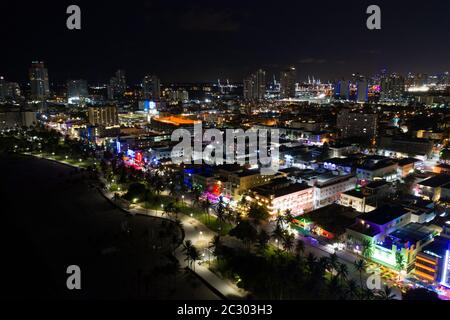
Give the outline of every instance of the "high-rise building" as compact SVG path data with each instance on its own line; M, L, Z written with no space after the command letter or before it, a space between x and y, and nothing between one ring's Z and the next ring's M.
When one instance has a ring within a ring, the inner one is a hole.
M342 79L337 82L335 86L335 90L334 95L336 99L347 100L351 99L350 98L350 81L348 80Z
M0 76L0 100L2 100L6 98L6 82L3 76Z
M143 80L142 83L143 98L146 100L160 100L160 80L157 76L153 75L146 75Z
M372 138L376 136L377 128L377 115L374 113L367 113L360 111L352 111L348 109L343 109L337 116L337 128L338 128L340 137L344 138L353 137L363 137Z
M360 79L358 79L356 83L357 87L357 102L362 103L364 103L368 101L368 83L366 79L362 78Z
M266 73L264 70L260 69L256 72L256 96L255 96L257 100L263 100L265 96L266 90Z
M127 88L126 79L124 70L120 69L116 71L115 76L110 79L110 81L108 89L108 97L110 100L122 98Z
M113 105L109 105L107 106L89 107L88 114L89 124L93 126L103 126L107 127L119 125L117 107Z
M245 78L243 83L244 85L243 91L243 95L245 100L256 100L260 101L264 99L266 92L266 74L264 70L260 69L254 74L252 74Z
M88 90L87 81L85 80L68 80L67 83L67 100L76 99L80 100L79 99L88 97Z
M253 74L251 74L243 80L243 94L244 100L253 100L254 95L255 81L256 83L255 75Z
M50 95L48 72L44 65L44 62L40 61L33 61L31 66L29 70L29 75L31 90L31 96L33 99L40 100L44 99Z
M283 98L295 98L296 92L295 87L296 89L296 71L295 67L289 67L289 68L281 72L280 77L280 97Z
M381 90L380 101L397 101L401 100L404 96L405 88L405 78L397 74L392 74L381 79Z

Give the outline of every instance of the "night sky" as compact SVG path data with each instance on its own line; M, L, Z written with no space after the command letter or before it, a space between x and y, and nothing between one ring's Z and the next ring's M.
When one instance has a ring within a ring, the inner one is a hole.
M306 79L308 75L319 77L325 81L359 72L370 76L384 67L389 71L437 73L450 70L450 18L450 1L430 0L420 2L399 0L393 1L344 1L255 0L199 1L195 0L99 1L5 1L0 2L1 54L0 74L10 81L25 82L31 60L45 60L51 81L61 82L69 78L82 78L94 83L103 83L119 68L124 68L131 83L139 81L145 73L155 73L165 82L215 81L218 77L237 81L260 66L278 77L280 69L292 64L298 68L298 80ZM71 31L66 28L66 9L69 4L78 4L82 11L82 31ZM382 10L382 30L371 31L366 28L366 7L371 4L379 4Z

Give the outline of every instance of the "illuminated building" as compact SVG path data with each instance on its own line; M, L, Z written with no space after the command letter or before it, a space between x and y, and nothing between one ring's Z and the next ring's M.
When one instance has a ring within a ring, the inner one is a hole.
M394 181L398 179L398 163L392 159L380 156L370 156L365 159L362 164L357 167L356 172L357 177L359 182L363 186L372 181L384 179L389 182Z
M382 240L384 236L409 223L410 221L410 212L401 206L397 205L385 205L372 211L363 214L356 218L355 223L347 228L346 232L347 236L347 247L356 251L360 251L365 240L375 243Z
M108 88L108 99L111 100L118 99L122 98L127 88L125 73L123 70L117 70L115 76L110 79L110 82Z
M356 185L356 178L353 174L345 175L338 175L328 172L318 176L314 183L314 208L317 209L326 206L335 202L339 199L342 192L348 191L354 189Z
M442 188L450 183L450 175L446 174L440 174L433 177L417 183L416 188L416 194L426 199L429 199L436 202L440 200L441 196Z
M352 208L359 212L363 213L372 211L376 208L374 204L370 202L370 198L360 190L355 190L345 192L341 194L339 203L343 206Z
M146 75L142 81L142 87L143 99L146 100L159 100L161 92L160 87L160 81L158 77L154 75Z
M157 130L170 131L180 128L184 128L193 131L195 123L196 125L202 122L199 120L194 120L179 116L168 116L164 117L158 116L160 117L155 117L151 118L151 127Z
M381 79L381 91L380 100L384 102L396 102L400 101L404 98L405 88L405 80L402 76L395 74L391 74L390 76L386 76Z
M25 110L21 111L18 109L8 109L10 110L0 112L0 127L1 129L21 127L32 127L36 125L37 121L36 112L32 111L27 111Z
M339 131L340 137L344 138L353 137L361 137L372 138L376 136L377 130L377 115L374 113L365 113L361 111L352 111L348 109L344 109L339 112L337 119L337 127Z
M99 125L102 126L115 126L119 125L117 107L112 105L107 106L89 107L88 112L89 124L95 126Z
M403 136L381 136L379 140L378 147L379 147L378 152L385 155L389 156L402 157L412 157L420 159L425 159L430 158L432 152L433 144L432 140L414 138Z
M324 238L335 241L339 241L345 233L347 227L353 223L355 218L358 214L353 209L334 204L332 204L309 212L296 219L295 224L299 227L307 231Z
M398 173L399 177L404 178L413 173L415 169L416 163L420 162L420 161L414 158L403 158L398 161Z
M0 100L15 99L19 98L21 95L20 87L18 83L5 81L4 77L0 77Z
M349 100L350 98L350 82L351 81L342 79L335 84L334 95L335 98L341 100Z
M436 237L433 242L427 245L417 254L415 262L415 269L414 274L417 278L426 283L435 285L436 284L441 284L447 287L450 287L450 258L449 254L450 246L450 242L448 238L440 237Z
M364 103L368 101L368 84L367 80L363 79L361 79L357 81L357 102L360 103Z
M29 75L31 90L31 99L41 100L46 98L50 95L49 82L48 71L45 67L43 62L33 61L31 66L29 70Z
M88 90L87 81L83 80L68 80L67 83L67 99L69 103L78 103L82 101L86 98L88 97Z
M239 199L242 194L247 191L255 187L267 184L277 178L282 176L277 174L273 175L262 175L259 170L243 170L238 172L232 172L225 175L232 185L233 191L232 191L234 199Z
M245 78L243 82L243 94L244 100L255 100L259 101L264 99L266 91L266 80L265 82L266 75L265 71L260 69L254 74L252 74Z
M280 77L280 98L285 99L291 98L295 98L296 92L296 76L297 76L295 67L289 67L289 68L281 72Z
M295 215L299 215L313 210L313 187L304 184L294 183L285 178L279 178L268 184L257 187L252 189L252 200L259 205L264 206L272 216L279 213L283 213L289 209Z
M371 259L376 262L380 263L395 270L398 269L397 260L397 254L401 254L403 256L404 264L404 270L411 272L414 268L417 254L421 251L423 247L427 245L433 241L434 234L434 230L426 226L415 223L411 223L396 230L388 235L383 239L376 242Z
M380 180L378 181L372 182L362 188L358 188L342 193L340 197L340 204L347 207L351 207L360 212L369 212L375 210L377 201L385 198L392 192L391 184L386 182L385 180Z

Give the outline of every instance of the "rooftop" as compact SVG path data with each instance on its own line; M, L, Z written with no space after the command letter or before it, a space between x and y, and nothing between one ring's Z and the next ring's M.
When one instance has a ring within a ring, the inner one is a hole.
M392 244L398 243L402 244L413 245L420 241L424 241L431 240L434 232L433 229L430 228L421 224L415 223L411 223L407 225L398 229L393 232L388 236L392 242Z
M384 225L410 212L401 206L397 205L385 205L370 212L364 214L359 217L360 219L370 223L371 222L378 225Z
M420 160L413 158L404 158L398 161L398 163L399 166L405 166L411 164L413 164L417 162L420 162Z
M365 188L372 189L377 189L384 186L389 185L391 184L385 180L379 180L371 182L365 186Z
M438 175L433 177L425 180L419 183L418 184L422 186L429 187L433 188L440 187L449 183L450 183L450 175L446 174L440 174Z
M273 196L275 198L281 197L290 194L298 192L304 190L313 188L305 184L296 183L292 183L285 178L279 178L272 182L271 183L254 188L253 191L262 196L269 197Z
M354 223L354 218L359 214L356 211L350 208L342 206L335 204L331 204L331 205L312 211L306 214L301 217L316 223L322 228L326 230L335 234L339 235L344 233L347 227Z

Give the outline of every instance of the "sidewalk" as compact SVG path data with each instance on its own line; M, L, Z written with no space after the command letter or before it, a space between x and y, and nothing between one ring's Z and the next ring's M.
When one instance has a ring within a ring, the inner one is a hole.
M182 267L188 267L200 277L205 282L220 293L224 297L232 299L243 299L249 294L246 291L237 287L230 281L220 278L206 267L200 263L201 261L195 262L195 269L189 267L187 261L185 261L185 255L182 251L182 245L175 250L175 256L179 261ZM215 234L215 233L197 220L186 215L180 214L179 219L182 223L185 235L184 241L189 240L198 248L200 253L203 254L209 246ZM136 214L162 218L173 221L174 219L170 218L166 215L163 215L161 210L145 209L139 206L134 205L129 209L124 209L132 214ZM112 201L113 193L109 192L100 191L103 195ZM206 264L205 260L202 264Z

